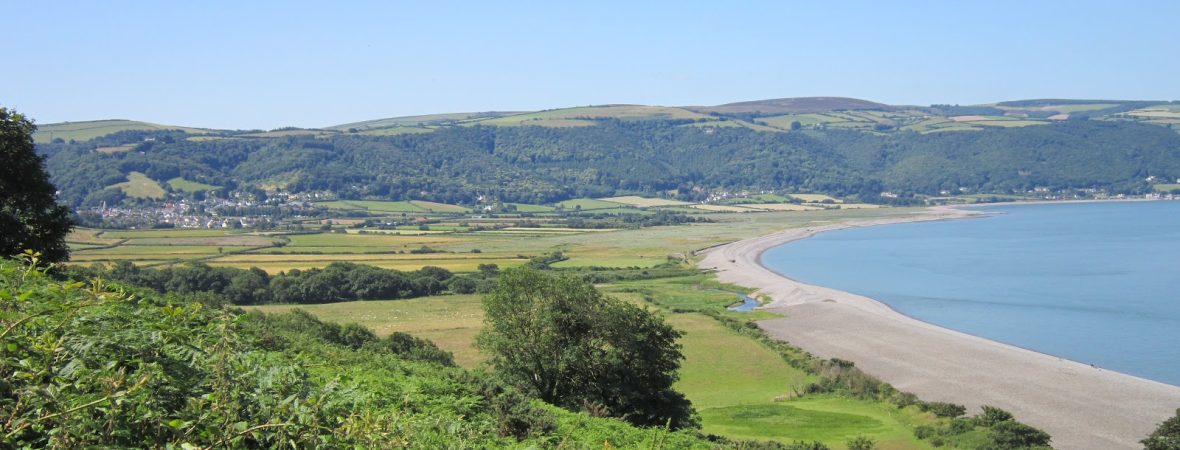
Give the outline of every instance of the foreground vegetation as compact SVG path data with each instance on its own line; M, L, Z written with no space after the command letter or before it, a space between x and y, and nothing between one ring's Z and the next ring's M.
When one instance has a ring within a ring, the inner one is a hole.
M214 309L173 296L138 295L126 289L97 282L58 281L31 266L6 260L0 263L0 324L4 326L0 375L4 381L0 394L0 446L11 448L69 448L93 446L215 448L333 448L358 446L367 448L584 447L701 448L730 445L708 441L693 433L635 429L620 421L567 412L530 399L492 378L451 367L448 355L427 342L398 333L380 339L363 326L326 324L302 312L278 315L246 314Z

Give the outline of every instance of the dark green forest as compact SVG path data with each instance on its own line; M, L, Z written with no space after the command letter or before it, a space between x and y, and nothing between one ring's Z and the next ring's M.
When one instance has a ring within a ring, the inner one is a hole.
M912 201L912 196L954 192L1006 194L1026 192L1038 187L1059 191L1096 188L1115 195L1149 192L1148 175L1170 180L1180 177L1180 134L1165 127L1119 121L1073 120L1039 126L922 134L911 132L879 133L839 129L763 132L742 128L698 127L686 121L603 119L594 126L572 128L459 126L440 128L431 133L382 136L344 134L316 137L249 138L228 136L192 142L183 132L126 131L84 142L61 142L38 145L62 201L74 206L92 206L122 198L119 191L105 188L126 180L126 174L137 170L158 181L180 177L247 193L278 185L292 192L331 191L346 199L418 199L472 205L481 194L505 201L544 204L571 198L635 194L670 196L686 200L701 200L711 192L742 189L817 192L881 203ZM131 151L108 154L94 151L98 147L137 144ZM879 197L885 191L898 194L898 198Z

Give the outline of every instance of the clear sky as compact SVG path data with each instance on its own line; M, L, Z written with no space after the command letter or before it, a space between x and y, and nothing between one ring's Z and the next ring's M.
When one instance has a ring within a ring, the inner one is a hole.
M42 123L117 118L216 128L318 127L377 118L442 112L543 109L593 104L707 105L758 99L804 96L847 96L894 104L979 103L1031 98L1180 99L1180 1L799 1L536 1L301 2L297 1L2 1L5 46L0 58L0 105L14 107Z

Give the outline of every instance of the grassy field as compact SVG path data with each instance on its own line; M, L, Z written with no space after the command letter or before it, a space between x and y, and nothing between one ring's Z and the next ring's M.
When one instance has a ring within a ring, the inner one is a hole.
M456 205L416 200L409 201L409 203L425 211L430 212L455 213L463 213L471 211L468 208Z
M192 192L206 191L220 189L220 186L213 185L187 180L181 177L176 177L167 181L168 184L172 189L181 191Z
M572 210L579 209L584 211L593 210L610 209L619 208L620 204L618 203L593 199L574 199L561 202L558 205L567 210Z
M830 201L836 203L841 203L842 200L826 195L820 194L808 194L795 193L791 194L786 194L787 196L806 202L819 202Z
M384 336L396 331L405 332L430 340L440 347L453 353L458 364L463 367L474 368L485 359L474 347L474 338L482 326L483 312L479 296L449 295L414 299L379 301L360 301L313 305L272 305L254 306L249 308L268 313L284 312L296 308L305 310L323 320L344 323L357 323L373 329L378 335Z
M371 129L359 132L358 134L376 136L392 136L410 134L416 134L429 133L434 131L433 128L402 126L394 126L394 127Z
M599 199L603 201L635 206L644 208L648 207L669 206L674 206L691 205L691 203L682 201L653 198L648 198L636 196L622 196L620 197L612 197Z
M1180 184L1172 183L1167 184L1156 184L1152 186L1155 191L1160 192L1170 192L1174 190L1180 189Z
M758 210L758 207L750 208L742 206L732 205L697 204L691 206L692 208L704 211L717 212L733 212L737 213L752 212Z
M331 209L348 210L360 210L383 213L421 213L427 211L407 201L371 201L349 200L347 201L336 201L320 202L315 205Z
M822 395L797 398L795 392L814 378L787 365L779 355L756 341L738 334L707 315L692 312L674 313L653 305L648 305L684 334L681 340L685 357L676 388L685 393L701 414L705 432L741 438L770 439L788 443L800 440L819 440L838 450L848 438L864 435L874 439L880 449L924 449L930 447L914 439L910 430L914 424L929 422L929 417L911 410L899 410L891 405ZM483 313L478 296L454 295L390 301L363 301L316 305L268 305L249 308L271 313L300 308L328 321L360 323L383 335L399 330L429 339L453 354L462 367L476 368L487 358L474 348L474 338L482 327ZM716 290L717 285L703 276L636 281L604 286L606 292L637 304L645 304L637 289L651 293L661 305L690 309L720 309L737 299L733 293ZM736 317L765 318L768 313L728 313Z
M583 119L590 118L647 119L714 119L710 116L681 108L638 105L608 105L568 108L505 116L471 122L483 125L513 126L524 125L554 126L562 123L554 121L576 121L573 126L579 126L581 122L594 123ZM563 126L572 126L567 123Z
M38 125L38 129L34 134L35 143L48 143L55 139L84 141L122 131L133 130L157 130L178 129L190 134L203 134L211 132L211 130L157 124L127 120L100 120L96 121L70 122L45 124Z
M532 213L544 213L551 212L555 211L555 208L551 206L537 205L518 203L510 203L506 205L511 205L515 207L517 212Z
M747 208L760 209L778 211L805 211L821 209L817 207L791 203L771 203L767 204L740 204L735 206Z
M110 154L125 153L130 151L134 149L138 144L124 144L126 145L103 147L99 147L94 150L99 153Z
M131 172L128 176L128 181L110 186L112 188L117 188L123 190L127 196L138 198L152 198L159 199L165 197L166 191L156 181L139 172Z

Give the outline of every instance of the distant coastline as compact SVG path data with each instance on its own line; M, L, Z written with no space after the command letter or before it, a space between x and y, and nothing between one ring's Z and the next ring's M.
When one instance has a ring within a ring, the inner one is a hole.
M699 267L715 269L721 281L758 289L757 295L772 300L762 308L787 316L758 323L774 336L823 357L838 357L855 361L859 367L902 390L913 392L927 400L950 401L976 408L986 404L1011 410L1018 418L1053 434L1055 447L1089 449L1138 448L1138 442L1180 405L1180 387L1119 373L958 332L911 318L874 299L793 280L762 265L761 255L771 248L826 231L855 227L973 217L984 215L970 207L1076 202L1155 201L1151 199L1106 199L991 203L932 207L909 217L845 223L789 230L706 249Z

